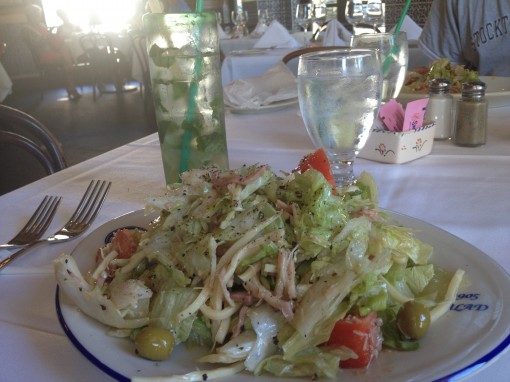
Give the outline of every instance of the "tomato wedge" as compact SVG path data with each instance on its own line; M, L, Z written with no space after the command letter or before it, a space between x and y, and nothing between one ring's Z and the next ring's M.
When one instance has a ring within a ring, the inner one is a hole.
M137 248L138 244L140 240L140 234L133 230L127 229L121 229L116 231L112 240L113 248L119 253L118 258L123 259L129 259L135 252Z
M299 163L295 171L302 173L309 169L314 169L322 173L326 180L332 185L333 189L335 189L335 184L333 175L331 170L329 161L323 149L321 148L310 154L304 157Z
M336 323L327 343L328 346L337 347L343 346L349 348L359 357L340 361L340 368L363 368L368 366L372 360L376 358L382 346L382 336L380 330L380 323L375 312L373 312L364 317L350 315Z

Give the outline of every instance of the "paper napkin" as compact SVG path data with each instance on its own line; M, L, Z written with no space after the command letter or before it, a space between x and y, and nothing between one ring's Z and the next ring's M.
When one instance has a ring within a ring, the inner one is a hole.
M421 34L422 30L422 29L412 18L407 15L406 15L399 31L406 32L408 41L411 40L418 40ZM394 31L395 27L393 27L391 31L392 32Z
M330 20L327 25L323 40L323 46L350 46L351 39L352 35L338 20Z
M254 29L251 33L250 36L255 38L260 37L267 31L268 27L268 25L263 22L259 21Z
M222 27L218 24L218 35L219 39L230 39L231 37L224 31Z
M265 32L259 40L255 43L254 48L298 48L299 44L290 34L288 30L280 23L276 20L273 20Z
M278 101L289 100L297 97L297 81L295 76L289 68L283 62L279 61L263 74L259 76L236 80L224 86L224 101L226 106L239 109L257 109L261 107Z

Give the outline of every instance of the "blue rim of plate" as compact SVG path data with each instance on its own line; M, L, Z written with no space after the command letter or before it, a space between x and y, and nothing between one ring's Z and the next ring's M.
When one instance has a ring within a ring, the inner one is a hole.
M67 325L62 313L60 305L60 290L58 284L56 288L55 299L56 311L59 322L66 335L74 346L95 366L113 378L118 380L120 382L130 382L131 379L119 373L103 363L85 348L74 335ZM459 370L431 382L437 382L456 381L468 376L470 376L483 368L487 364L496 359L499 355L503 353L510 344L510 334L494 349L471 364Z
M92 364L111 377L121 382L130 382L131 378L123 375L104 363L91 353L77 338L73 333L66 322L62 310L60 302L60 289L57 284L55 295L55 303L57 318L64 332L71 342ZM508 349L510 344L510 333L498 344L491 350L470 364L450 373L438 378L431 380L431 382L446 382L457 381L469 376L473 376L476 373L481 370L487 365L494 361ZM458 239L473 247L472 245L450 233L438 227L424 221L421 222ZM506 274L508 273L495 261L486 255L490 260ZM407 215L398 213L392 213L396 216L408 217ZM415 218L412 219L420 220Z
M86 349L75 336L68 326L63 316L60 303L60 296L59 298L60 290L58 284L56 288L55 299L56 311L59 322L64 332L74 346L95 366L108 375L117 380L121 382L129 382L132 380L128 378L114 370L102 362Z

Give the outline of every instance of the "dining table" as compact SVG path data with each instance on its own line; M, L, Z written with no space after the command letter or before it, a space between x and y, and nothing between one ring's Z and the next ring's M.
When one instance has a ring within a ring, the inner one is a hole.
M60 253L69 253L99 227L117 217L143 208L147 198L164 194L165 184L158 135L152 134L43 178L0 197L0 242L7 242L25 223L45 195L62 195L61 204L47 232L52 233L63 225L73 212L89 182L94 178L112 181L111 190L97 218L83 235L65 243L37 246L0 271L0 358L1 362L0 381L36 381L41 382L76 381L114 381L112 377L88 360L70 340L57 318L55 298L57 285L52 263ZM430 155L402 164L390 164L358 158L355 162L355 173L369 172L378 186L379 207L394 213L409 216L437 227L476 248L505 275L510 271L510 204L508 200L510 188L510 106L489 109L487 144L477 147L458 147L449 140L435 141ZM315 150L295 104L280 110L246 113L226 112L226 123L229 165L233 169L251 163L268 164L275 173L292 171L303 157ZM507 380L510 373L510 353L506 352L510 327L509 321L508 329L492 355L480 354L481 361L474 367L455 377L464 377L466 382ZM509 300L501 302L500 308L508 318ZM458 339L446 336L443 341L454 344ZM0 258L7 256L10 251L2 250Z
M244 46L243 44L247 44L243 49L233 49L225 53L221 68L222 80L222 84L226 85L234 81L262 75L275 64L283 59L284 56L296 49L294 48L263 48L259 49L253 48L253 44L248 44L246 41L253 41L253 39L238 39L240 42L239 47ZM408 69L414 69L420 67L429 65L430 61L419 47L416 40L412 40L408 42ZM297 75L298 60L294 59L288 63L289 68ZM227 44L229 40L222 40L222 44ZM298 37L294 37L299 41Z

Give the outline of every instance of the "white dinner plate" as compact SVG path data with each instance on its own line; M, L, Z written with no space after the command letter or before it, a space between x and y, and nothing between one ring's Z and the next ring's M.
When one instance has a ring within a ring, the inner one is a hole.
M480 76L480 80L486 83L487 86L486 91L486 99L487 99L489 108L494 108L508 106L510 105L510 77L484 76ZM428 94L418 93L411 93L401 92L397 98L397 100L405 106L408 102L423 98L427 98ZM460 99L460 94L456 93L457 94L452 94L455 100Z
M225 108L234 114L257 114L271 112L281 110L294 105L298 104L298 98L294 98L287 100L277 101L267 105L264 105L258 108L238 108L227 106Z
M495 360L505 351L510 341L510 277L495 261L474 247L460 239L428 223L403 215L390 213L391 217L400 224L418 229L417 237L434 246L433 262L450 271L461 268L465 270L470 285L459 292L457 300L451 307L449 312L433 325L427 335L420 341L420 350L409 352L384 350L367 370L341 370L337 380L354 382L377 381L438 381L455 380L474 373ZM170 359L160 362L147 361L135 355L133 345L129 340L111 337L106 334L108 328L86 316L57 288L56 295L56 307L59 320L67 336L85 357L104 372L120 381L129 381L132 376L145 377L168 376L207 368L202 364L196 363L197 351L192 351L181 345L176 348ZM117 218L98 228L79 243L72 253L83 273L93 266L96 250L104 244L105 237L118 228L129 226L147 227L151 218L143 215L143 211L136 211ZM221 380L241 382L269 381L273 382L288 381L299 381L303 379L279 378L266 376L260 377L243 373Z

